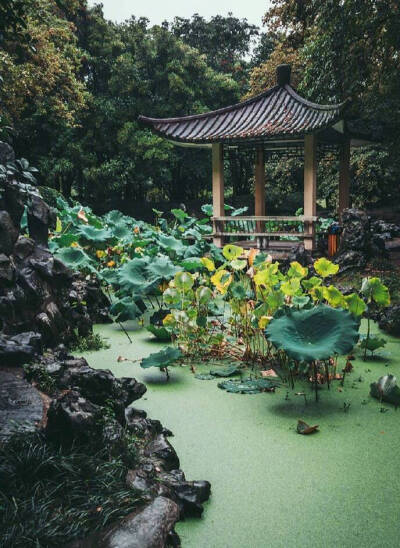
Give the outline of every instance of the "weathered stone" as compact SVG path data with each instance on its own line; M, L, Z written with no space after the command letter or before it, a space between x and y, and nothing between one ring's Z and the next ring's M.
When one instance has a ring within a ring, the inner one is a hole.
M79 392L72 390L63 394L57 399L51 402L47 415L47 421L46 432L49 437L68 442L72 442L74 440L87 441L92 434L98 429L96 427L101 416L101 408L83 397Z
M43 200L39 195L32 195L30 198L30 205L27 212L28 226L30 236L39 244L47 247L48 243L48 227L54 225L55 219L55 213Z
M10 255L18 238L18 228L14 224L10 215L6 210L0 210L0 253L4 253L6 255Z
M141 512L130 514L109 532L101 536L98 541L97 548L164 548L166 544L166 540L169 533L173 529L176 522L179 518L179 509L176 503L171 500L164 497L156 497L152 503L144 508Z
M383 330L392 335L399 337L400 335L400 304L396 304L390 306L386 308L379 314L378 321L379 327Z
M146 446L144 453L146 456L158 459L162 461L165 470L170 471L179 468L179 459L177 455L175 450L166 438L161 434L160 434Z
M8 286L11 285L15 278L15 268L11 258L4 254L0 254L0 283Z
M29 333L22 333L16 336L12 336L3 334L0 334L0 365L15 366L22 365L32 360L40 350L41 343L40 342L40 335L31 332Z
M42 400L38 391L29 383L25 380L10 372L0 370L0 439L9 436L16 427L26 430L34 430L37 424L42 420L43 408Z
M13 149L8 143L1 141L0 142L0 164L6 164L14 162L15 158L14 150Z
M160 479L166 486L170 488L173 495L174 500L179 504L182 516L193 516L200 517L203 512L203 508L202 504L209 499L211 491L211 486L209 482L205 481L186 481L184 474L181 470L172 470L170 473L161 473Z
M307 266L313 263L312 257L309 251L305 250L303 243L299 243L291 248L289 256L287 261L289 265L291 261L295 261L299 262L303 266Z

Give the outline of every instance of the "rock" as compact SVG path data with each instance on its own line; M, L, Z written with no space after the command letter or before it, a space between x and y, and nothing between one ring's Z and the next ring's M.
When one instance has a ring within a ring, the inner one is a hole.
M76 391L72 390L63 394L58 398L52 401L48 410L47 419L46 433L51 439L55 439L70 443L76 440L83 442L87 441L90 435L92 435L98 430L97 426L98 422L102 415L100 407L89 401Z
M400 304L394 304L384 309L379 315L378 322L379 328L392 335L399 337L400 335Z
M6 255L10 255L18 238L19 233L9 213L4 210L0 210L0 252Z
M17 366L22 365L33 360L41 348L41 338L40 334L30 332L28 333L24 333L14 336L0 334L0 364L10 366Z
M8 437L17 426L26 430L34 430L37 424L42 420L43 410L43 404L39 393L30 383L10 372L0 370L0 438Z
M162 461L162 464L166 471L170 471L179 468L179 459L174 449L167 439L161 434L153 440L147 445L144 452L145 456L158 459Z
M27 212L28 226L30 237L37 243L45 247L48 247L48 232L49 226L54 226L56 217L54 212L43 200L39 195L32 195L30 198L30 204Z
M154 501L138 513L133 513L129 515L110 531L99 537L97 548L161 548L165 547L168 534L172 531L176 522L179 518L179 509L177 504L171 500L164 497L156 497Z
M165 485L171 489L175 501L179 504L182 517L192 516L199 517L203 514L203 508L202 504L209 499L211 491L211 484L206 481L186 481L183 472L180 470L174 470L168 473L163 473L160 475L160 479Z
M11 163L15 161L15 156L13 148L7 143L2 141L0 141L0 164L6 164Z
M12 285L15 279L15 268L13 262L10 257L4 254L0 254L0 284L4 284L6 286Z
M299 243L291 248L289 256L287 260L288 266L291 262L295 261L299 262L303 266L313 265L312 257L309 251L305 250L303 243Z

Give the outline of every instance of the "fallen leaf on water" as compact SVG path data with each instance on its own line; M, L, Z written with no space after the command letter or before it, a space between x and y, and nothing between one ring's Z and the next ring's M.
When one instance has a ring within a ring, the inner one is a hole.
M117 361L118 362L130 361L128 359L122 356L118 356Z
M273 369L268 369L270 370L262 370L261 373L262 377L279 377Z
M311 426L299 419L298 421L297 428L297 432L300 434L304 435L308 435L313 433L317 431L319 427L319 425L315 425Z

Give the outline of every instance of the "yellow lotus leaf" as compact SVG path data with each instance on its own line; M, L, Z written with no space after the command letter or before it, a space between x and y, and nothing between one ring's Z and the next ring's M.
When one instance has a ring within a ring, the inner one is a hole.
M217 289L221 294L225 294L227 290L233 279L233 276L226 270L223 269L218 271L211 277L211 281Z
M259 318L258 325L260 329L265 329L268 324L272 318L272 316L268 316L264 315Z
M102 258L106 255L106 252L103 250L97 250L96 253L97 258L101 259Z
M201 260L202 264L206 267L209 272L211 272L215 271L215 266L214 261L210 259L207 257L202 257Z
M173 326L176 322L174 316L170 313L166 315L162 321L163 325L166 326Z
M252 248L248 253L247 259L248 259L249 266L253 266L254 260L257 255L259 252L259 250L255 248Z
M114 267L116 263L114 263L116 262L112 260L108 262L107 263L107 267L111 268Z
M70 245L70 247L76 248L79 247L79 243L77 242L72 242Z

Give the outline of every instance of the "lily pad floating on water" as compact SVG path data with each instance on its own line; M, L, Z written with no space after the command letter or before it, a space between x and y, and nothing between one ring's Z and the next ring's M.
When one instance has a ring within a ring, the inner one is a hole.
M278 381L270 379L260 378L262 379L252 379L249 378L241 380L235 380L231 379L218 383L218 387L225 390L230 393L251 394L256 394L262 392L274 392L276 387L280 385Z
M239 367L236 365L229 365L231 366L221 367L210 370L210 375L214 377L216 376L219 377L229 377L235 374L239 373Z
M314 433L318 431L319 425L315 425L311 426L302 420L298 419L297 429L298 434L307 435Z
M386 375L381 377L380 377L378 381L371 384L370 387L370 394L381 401L385 401L394 405L397 407L400 406L400 389L397 383L396 377L392 375Z

